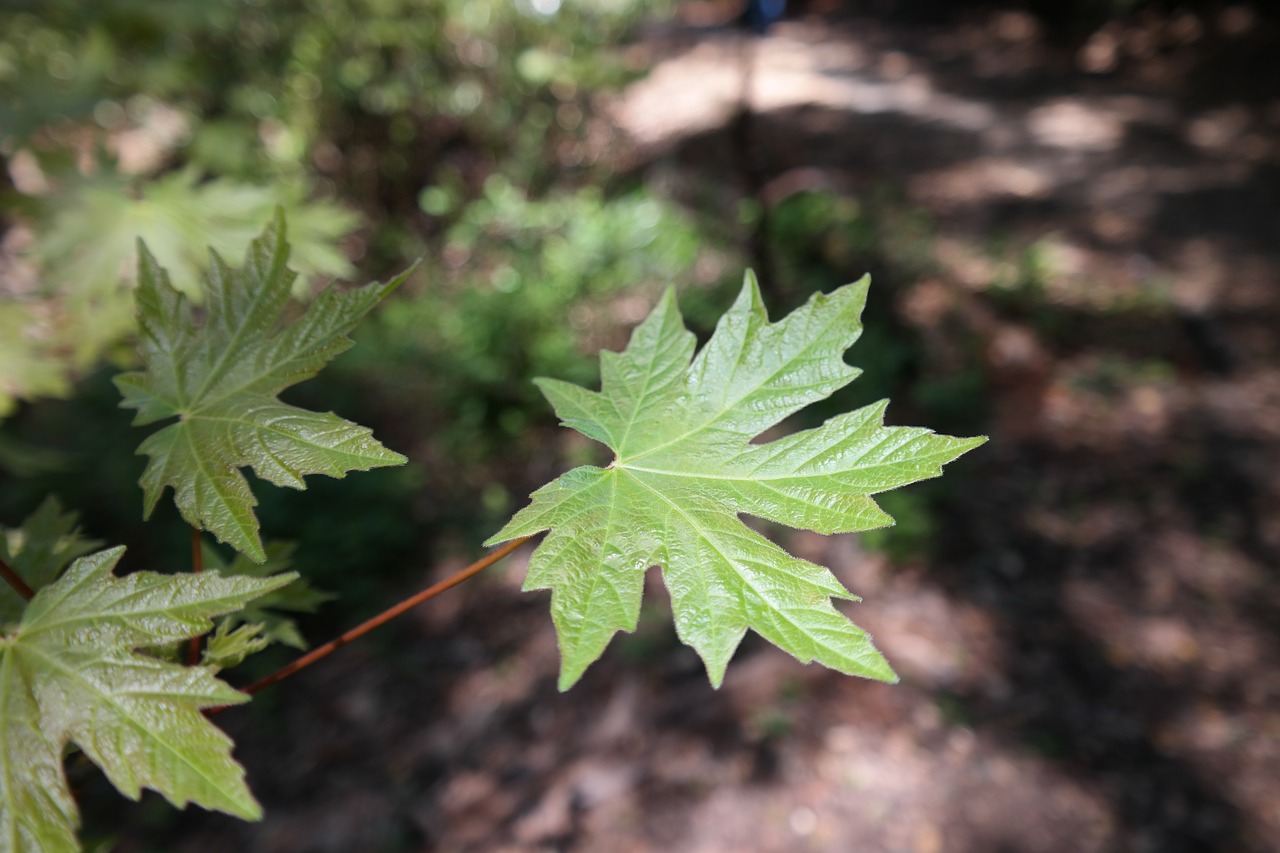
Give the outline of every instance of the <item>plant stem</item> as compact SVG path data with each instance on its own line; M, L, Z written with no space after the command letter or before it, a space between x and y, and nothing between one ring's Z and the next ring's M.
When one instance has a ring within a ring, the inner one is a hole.
M192 566L192 573L199 573L203 571L203 555L201 534L198 528L192 527L191 532ZM187 662L189 666L194 666L199 663L201 656L201 637L197 636L189 639L187 654Z
M514 552L532 537L526 536L509 542L442 581L400 602L323 645L316 648L273 673L240 690L250 696L282 680L331 654L338 649L418 605L465 581ZM211 716L231 706L222 706L205 710L206 716Z
M35 593L27 583L6 563L0 559L0 577L12 587L23 599L28 601L32 599Z

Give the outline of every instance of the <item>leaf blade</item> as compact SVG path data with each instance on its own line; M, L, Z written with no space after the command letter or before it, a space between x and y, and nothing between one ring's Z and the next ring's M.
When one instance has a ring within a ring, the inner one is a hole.
M376 442L370 430L328 413L312 412L280 402L275 396L289 386L313 376L330 360L352 344L346 333L410 274L413 267L385 283L374 283L345 292L325 291L296 322L280 326L295 276L287 267L289 250L282 211L250 245L241 268L231 268L215 252L205 287L205 321L198 326L189 298L175 286L144 245L139 246L138 320L144 369L115 378L124 407L136 410L135 425L179 418L141 442L139 453L149 458L140 482L144 493L144 515L149 515L169 488L183 519L260 562L266 558L254 509L257 502L241 469L249 467L262 479L301 490L309 473L340 477L351 471L403 464L407 459Z
M636 330L622 353L602 353L602 390L591 391L550 379L538 382L564 424L608 445L617 455L609 468L576 468L541 489L487 544L551 530L532 555L526 589L552 589L552 613L561 649L560 689L574 684L618 631L635 630L644 574L653 564L662 567L679 637L701 656L713 686L719 686L728 663L746 631L752 629L802 662L817 661L839 671L886 682L898 679L869 636L833 606L833 599L855 599L826 568L796 558L745 525L738 516L743 513L798 528L830 533L866 530L892 523L872 495L942 473L942 466L987 440L937 436L927 429L884 426L884 402L834 417L818 427L758 445L751 442L759 433L856 378L859 371L843 362L843 352L859 338L869 278L815 297L783 319L770 323L754 276L748 272L740 295L697 354L670 291Z
M117 548L78 558L59 579L38 592L27 607L20 623L0 636L0 733L2 737L0 839L15 850L76 850L77 811L67 789L62 764L63 746L75 742L123 794L137 800L143 787L157 790L178 808L190 802L250 820L260 819L261 810L245 783L243 768L231 758L231 740L200 713L203 708L248 701L248 697L214 678L208 668L180 666L136 652L137 648L183 639L208 631L215 616L241 608L252 599L288 584L296 575L224 578L215 571L173 576L140 571L119 579L112 573L124 549Z

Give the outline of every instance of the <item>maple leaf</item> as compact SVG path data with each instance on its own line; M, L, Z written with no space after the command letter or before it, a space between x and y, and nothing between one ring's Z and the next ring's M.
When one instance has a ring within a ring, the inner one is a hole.
M295 184L268 187L222 179L205 180L197 169L188 168L142 182L131 176L115 174L108 165L94 178L69 178L62 191L33 201L38 226L29 256L40 266L43 281L74 302L96 296L127 295L133 285L134 257L139 235L174 277L179 288L193 296L200 295L199 273L205 268L205 247L211 245L221 255L241 254L278 207L284 207L294 235L293 264L302 275L294 290L297 297L307 295L316 279L349 276L355 271L335 244L359 224L359 216L331 202L307 200L306 186Z
M264 625L257 623L240 624L237 628L228 618L220 620L214 632L208 636L201 658L201 663L214 672L240 665L248 657L265 649L272 642L263 634Z
M102 543L83 536L78 529L78 514L64 511L56 497L50 496L16 529L0 529L0 558L33 590L37 591L55 580L72 560L98 548ZM0 625L17 619L25 606L25 602L13 587L0 583Z
M241 609L223 618L217 627L225 633L238 626L258 625L260 637L268 643L275 642L305 651L308 646L295 621L287 616L283 612L314 613L321 604L334 598L333 594L316 589L303 578L299 578L290 584L258 598ZM236 554L234 560L228 561L215 549L205 545L203 561L205 567L217 569L223 576L269 577L287 572L291 568L296 547L292 542L268 542L265 546L266 561L257 564L241 554Z
M231 740L200 713L203 708L245 702L249 698L220 681L205 667L181 667L134 650L203 634L212 626L211 617L240 608L249 600L291 581L291 575L268 579L222 578L214 571L177 576L140 571L118 579L111 574L124 549L115 548L77 559L60 579L35 594L18 623L0 633L0 847L13 853L53 853L79 850L74 833L79 818L63 770L63 748L70 742L78 746L123 794L137 801L144 786L158 791L178 808L190 802L253 821L262 813L245 783L243 768L230 757Z
M412 267L392 280L342 292L325 290L297 320L278 329L294 275L286 266L288 254L283 213L278 210L275 220L249 248L242 268L230 269L214 251L206 285L203 326L196 323L194 307L141 242L138 292L139 348L146 370L116 377L125 407L136 409L136 426L177 416L178 421L149 436L138 449L150 458L139 482L144 491L144 516L149 517L166 488L172 485L176 503L184 519L260 562L266 559L253 509L257 503L240 468L250 466L257 476L278 485L305 489L304 475L318 473L340 478L348 471L403 464L406 459L373 439L370 430L329 413L316 413L281 402L276 396L285 388L310 377L353 342L345 334L412 271Z
M869 278L818 296L776 324L769 322L754 276L749 272L740 295L695 359L695 336L685 329L672 290L635 331L623 353L602 352L602 391L595 392L549 378L537 381L564 424L610 447L617 456L607 468L580 466L540 489L487 545L552 530L533 554L524 589L552 589L551 609L561 649L560 689L568 689L603 651L616 631L636 629L644 574L654 564L662 567L679 638L699 652L714 686L720 685L728 662L748 627L804 662L815 660L842 672L892 682L896 677L867 634L834 608L831 598L856 599L823 567L798 559L740 522L738 512L821 533L853 532L893 524L870 495L940 474L942 466L987 439L938 436L923 428L883 427L885 401L829 419L822 426L765 443L751 443L761 432L850 382L860 372L844 363L842 354L859 337Z
M168 271L179 289L199 301L207 245L226 257L239 257L279 204L286 210L293 236L292 266L300 273L294 284L294 296L309 298L319 279L349 276L354 270L335 243L359 224L358 216L332 203L308 199L306 186L296 182L267 187L221 179L205 180L198 170L189 168L139 183L136 177L116 173L108 163L95 176L61 175L60 192L25 200L35 222L35 237L26 258L35 264L46 305L37 306L52 318L33 318L8 347L0 342L0 395L7 379L18 398L64 394L68 380L91 369L105 356L118 355L122 340L131 337L135 326L133 290L139 237ZM19 373L4 370L6 349L11 357L39 363ZM6 323L0 307L0 327Z

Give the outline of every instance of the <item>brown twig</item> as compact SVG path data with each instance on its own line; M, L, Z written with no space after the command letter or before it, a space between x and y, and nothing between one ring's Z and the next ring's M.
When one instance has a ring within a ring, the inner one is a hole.
M28 601L32 599L35 593L27 583L6 563L0 559L0 577L12 587L23 599Z
M418 605L465 581L511 554L532 537L526 536L509 542L442 581L404 600L288 664L275 672L241 689L243 693L252 695L278 682L333 653L338 649ZM206 716L211 716L233 706L222 706L205 710Z
M192 573L199 573L203 571L203 555L201 534L198 528L193 527L191 531ZM187 654L187 665L194 666L199 663L201 656L201 636L196 636L189 639Z

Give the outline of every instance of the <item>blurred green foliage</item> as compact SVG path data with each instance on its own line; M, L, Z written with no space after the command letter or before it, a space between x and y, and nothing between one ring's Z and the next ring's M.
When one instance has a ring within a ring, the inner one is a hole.
M623 80L629 74L609 49L653 6L630 0L539 1L497 5L451 0L178 0L162 3L19 0L0 6L0 151L10 160L13 188L4 198L9 218L34 234L19 251L38 287L0 288L0 322L6 331L0 362L0 417L19 399L67 393L71 380L105 357L117 356L132 327L131 286L135 238L142 236L181 286L191 287L210 247L227 256L238 256L278 203L288 208L296 266L303 275L298 296L306 296L320 278L350 276L355 270L337 245L362 222L351 209L362 209L374 228L374 264L394 265L425 248L421 238L447 220L413 207L418 189L452 192L454 217L496 171L524 186L547 186L575 164L588 167L585 110L591 90ZM322 199L337 193L343 206Z
M514 454L510 445L526 438L532 427L554 423L551 411L530 379L548 375L588 384L595 382L600 347L620 348L628 327L638 320L667 285L688 282L694 263L705 249L696 222L677 207L638 190L611 199L595 188L555 192L535 200L502 176L492 176L478 201L468 205L442 239L440 259L413 289L380 309L356 332L357 346L335 365L336 372L389 401L430 440L432 456L451 467L474 471ZM501 483L479 478L437 486L442 495L456 489L473 522L484 505L483 522L493 523L511 507Z
M429 310L435 319L434 340L425 341L440 357L448 359L447 372L461 372L469 387L490 388L514 381L523 387L533 375L570 376L583 382L594 378L594 347L583 348L582 333L603 324L590 322L592 312L608 312L608 301L624 290L648 302L667 285L684 279L702 247L695 223L674 206L639 191L611 199L595 188L553 194L534 200L502 176L493 176L486 182L483 196L449 229L442 249L446 278L431 285L420 300L400 306L407 314ZM621 325L612 316L603 326Z

